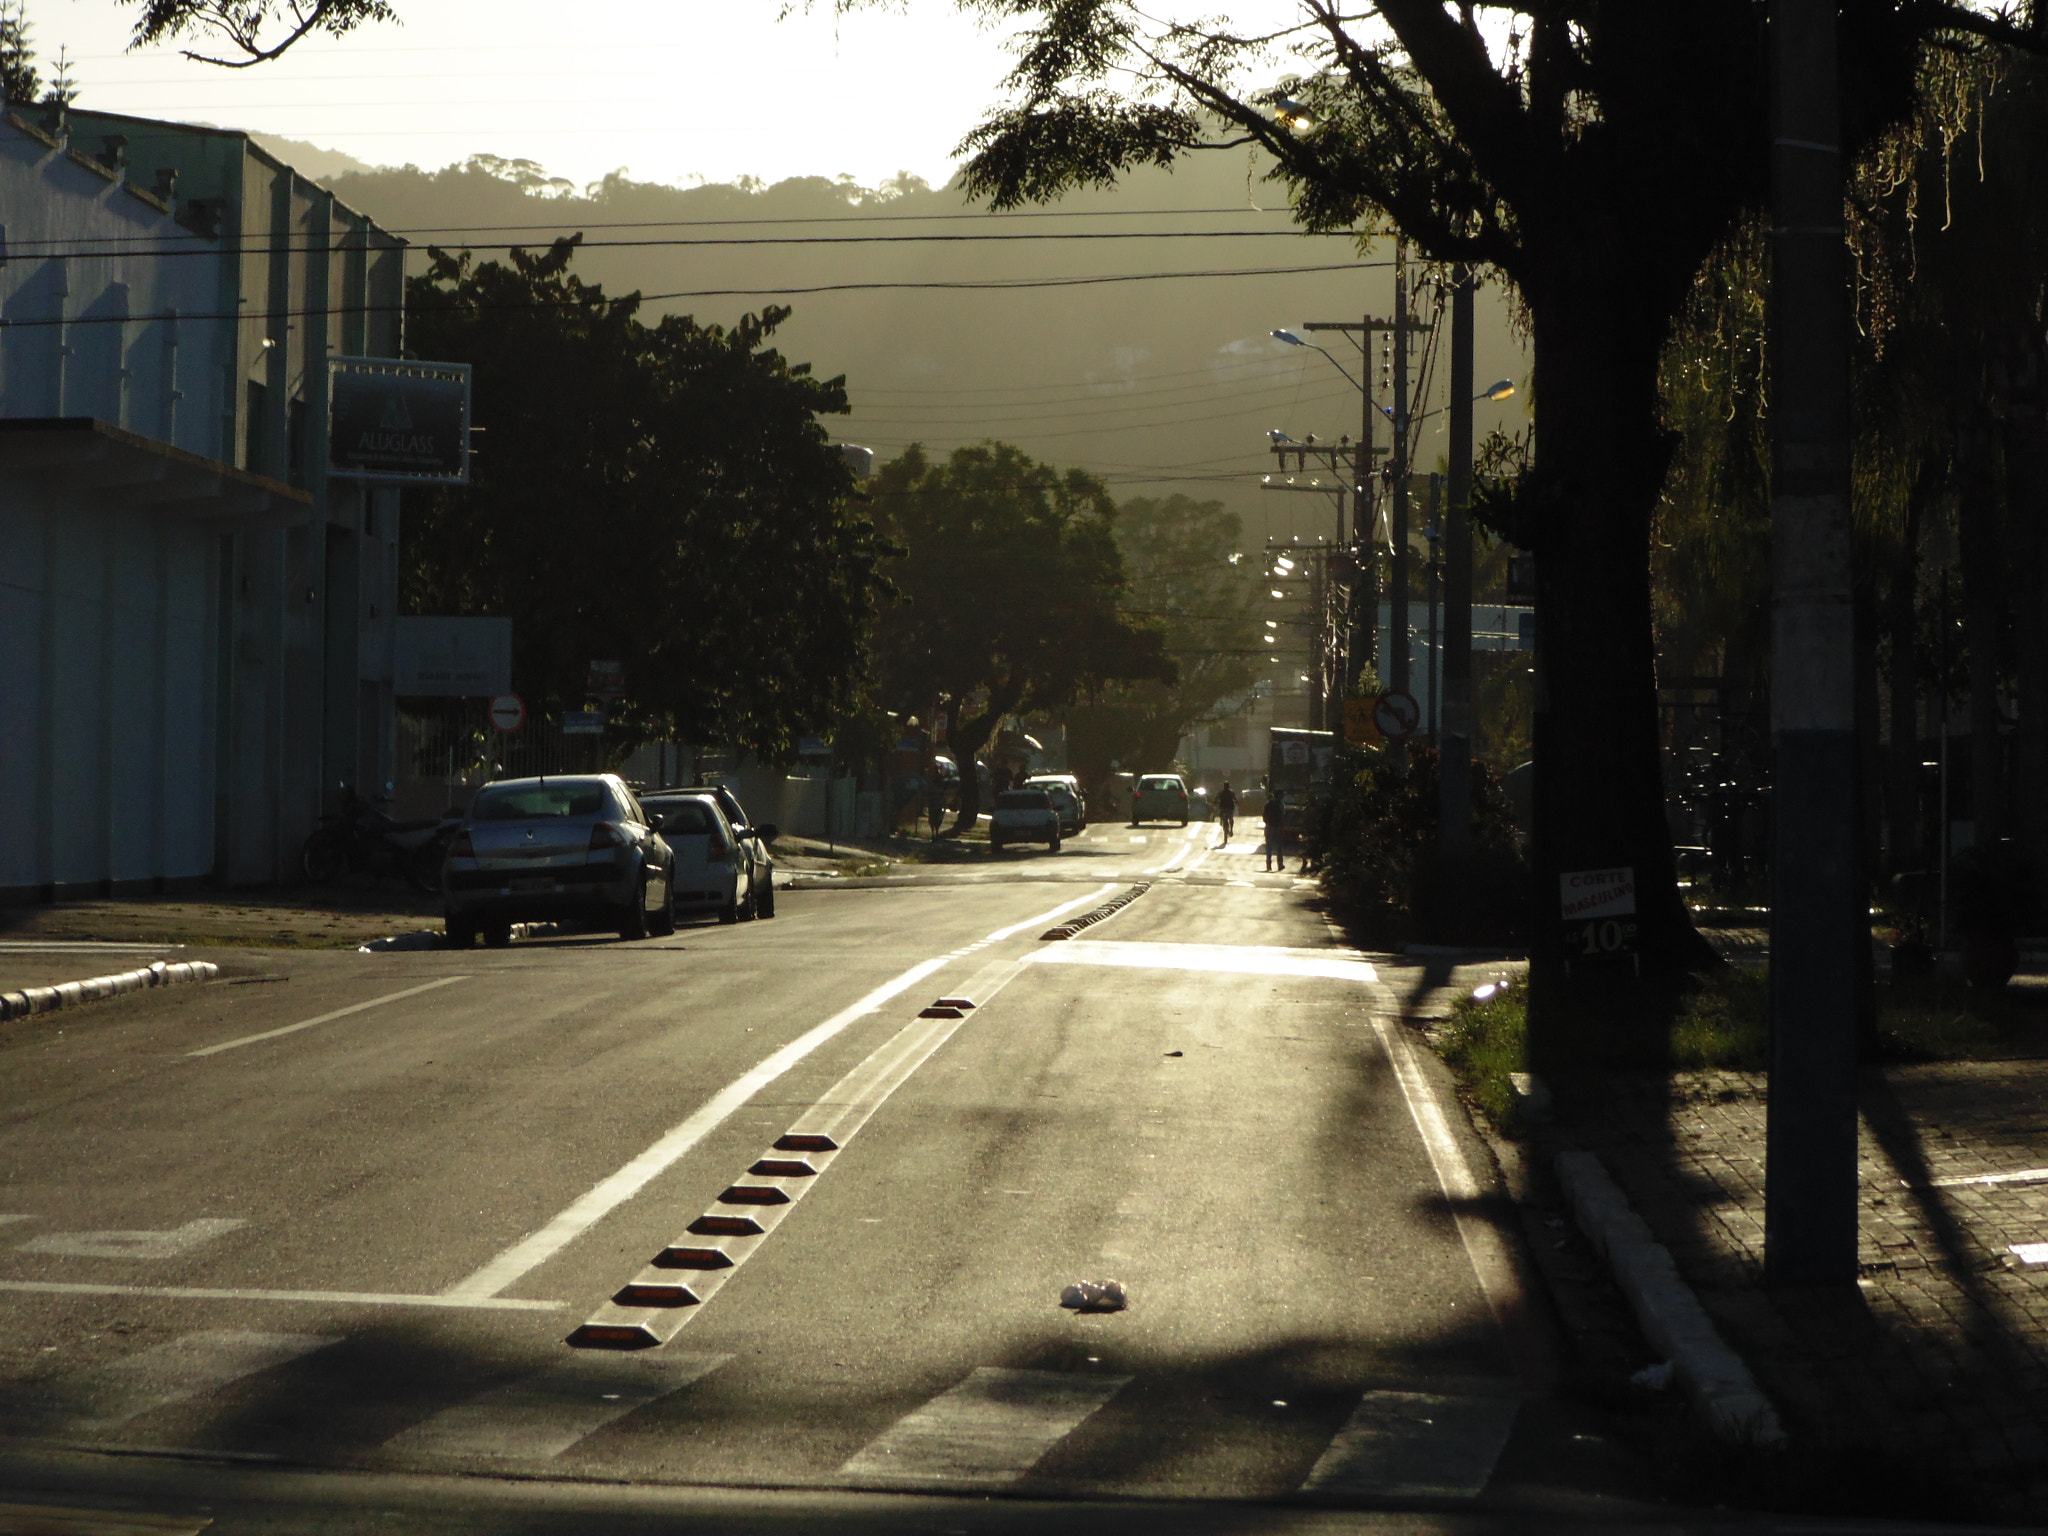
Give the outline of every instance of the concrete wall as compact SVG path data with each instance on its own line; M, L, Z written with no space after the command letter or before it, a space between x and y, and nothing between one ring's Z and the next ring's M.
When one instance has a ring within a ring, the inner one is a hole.
M239 884L291 878L300 845L345 783L376 794L392 779L392 639L397 609L399 492L326 478L327 358L336 352L396 357L402 350L403 244L237 134L106 113L15 108L0 121L0 365L0 418L92 417L306 492L313 503L298 519L187 527L168 514L129 515L18 486L0 501L7 656L30 662L1 686L9 722L37 720L44 674L94 711L125 719L140 686L115 665L90 695L77 694L85 657L120 648L159 614L199 651L164 658L184 701L203 672L208 712L150 740L171 757L151 765L205 802L202 856L170 838L149 879L209 872ZM97 764L112 750L66 704L51 734L25 744L8 728L0 763L46 759L86 802L133 801ZM71 814L60 804L43 853L22 852L28 836L0 828L0 889L66 883L79 865Z

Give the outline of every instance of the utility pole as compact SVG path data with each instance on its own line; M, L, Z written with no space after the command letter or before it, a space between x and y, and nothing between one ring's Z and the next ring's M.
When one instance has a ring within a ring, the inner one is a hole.
M1408 335L1409 315L1405 239L1397 238L1395 265L1395 327L1393 331L1393 436L1390 466L1392 475L1390 588L1389 685L1393 691L1411 692L1408 609L1410 573L1409 530L1409 468Z
M1454 268L1451 314L1448 505L1440 527L1445 558L1441 659L1442 697L1439 731L1439 853L1461 854L1469 845L1472 711L1471 643L1472 550L1467 517L1471 491L1473 416L1474 282L1466 265Z
M1870 966L1868 921L1858 881L1850 501L1847 293L1835 0L1774 0L1770 22L1773 254L1769 320L1772 341L1773 797L1770 1008L1771 1070L1767 1125L1765 1250L1767 1279L1774 1285L1851 1285L1857 1276L1857 1109L1855 1091L1857 968Z

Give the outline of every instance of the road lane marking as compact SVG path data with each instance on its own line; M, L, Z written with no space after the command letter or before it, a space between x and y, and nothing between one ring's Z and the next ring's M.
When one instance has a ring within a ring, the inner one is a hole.
M440 1294L422 1294L211 1287L181 1287L96 1283L0 1280L0 1292L147 1297L170 1299L256 1301L337 1305L390 1306L459 1309L553 1311L564 1307L564 1302L483 1297L452 1297Z
M622 1168L594 1186L537 1231L520 1240L443 1293L451 1297L495 1296L550 1258L675 1163L755 1095L858 1020L878 1011L884 1004L954 960L950 952L921 962L880 986L777 1051L723 1089ZM988 936L982 943L995 942L1095 899L1086 896Z
M1371 1023L1393 1066L1397 1082L1420 1135L1488 1308L1525 1384L1539 1385L1545 1373L1525 1309L1525 1300L1508 1248L1498 1229L1478 1215L1475 1208L1483 1192L1451 1130L1437 1095L1423 1072L1404 1029L1375 1012Z
M339 1342L331 1336L239 1330L209 1330L192 1333L60 1382L59 1392L90 1410L74 1415L74 1423L81 1428L113 1427L158 1408L182 1402Z
M999 1487L1016 1483L1065 1436L1109 1402L1132 1378L984 1367L902 1419L842 1466L841 1477L861 1483Z
M293 1024L220 1043L186 1053L188 1058L206 1057L237 1048L287 1035L389 1003L418 995L469 978L466 974L441 978L431 982L336 1010Z
M578 1349L648 1348L667 1344L687 1325L773 1232L887 1100L968 1022L964 1011L951 1018L916 1017L800 1113L776 1146L781 1149L796 1138L824 1144L802 1153L814 1174L779 1184L781 1199L774 1204L740 1207L719 1202L565 1340ZM958 991L974 1000L976 1016L1023 968L1022 958L994 960ZM713 1268L694 1268L687 1280L664 1262L670 1254L716 1248L722 1261ZM723 1242L699 1228L705 1219L746 1219L746 1233L725 1232ZM657 1304L649 1292L673 1292L678 1285L687 1290L687 1303L673 1296Z
M0 1503L0 1536L198 1536L214 1523L211 1516L158 1514L125 1509L113 1510L64 1506Z
M245 1225L245 1220L232 1218L197 1219L170 1230L115 1230L50 1233L20 1245L19 1251L73 1257L156 1260L181 1256L214 1238Z
M1138 942L1080 939L1038 950L1026 957L1026 964L1057 964L1185 970L1218 973L1347 980L1370 984L1377 981L1376 969L1355 953L1278 947Z
M1376 1391L1368 1393L1315 1465L1302 1489L1307 1492L1366 1494L1389 1498L1476 1498L1484 1488L1506 1444L1521 1402L1513 1397L1455 1397L1399 1391Z
M970 950L982 948L1051 922L1077 909L1097 904L1103 897L1117 890L1119 882L1113 881L1102 885L1093 892L1065 903L1023 921L995 931L974 946L970 946Z
M695 1383L733 1357L726 1354L634 1356L584 1354L568 1357L539 1372L487 1392L437 1414L388 1441L384 1449L405 1454L446 1458L537 1461L554 1459L596 1431L638 1409Z

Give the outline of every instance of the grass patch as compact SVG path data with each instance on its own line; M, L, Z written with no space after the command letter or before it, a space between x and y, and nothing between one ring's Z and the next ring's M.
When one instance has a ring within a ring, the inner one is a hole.
M1966 987L1959 978L1937 974L1896 980L1877 987L1877 1027L1881 1053L1886 1059L1911 1061L1962 1060L1993 1054L2006 1034L2038 1022L2038 1016L2018 1006L2007 996Z
M1526 1070L1527 981L1521 978L1481 1001L1468 996L1454 1004L1451 1017L1433 1039L1436 1050L1451 1068L1463 1091L1495 1127L1512 1137L1520 1130L1510 1074Z
M1762 1070L1768 1062L1768 974L1762 967L1731 966L1699 979L1692 990L1680 999L1669 1033L1669 1062L1678 1070Z

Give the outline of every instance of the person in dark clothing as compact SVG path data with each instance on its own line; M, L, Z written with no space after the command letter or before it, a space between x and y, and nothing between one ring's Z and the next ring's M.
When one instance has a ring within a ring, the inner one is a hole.
M1218 818L1221 824L1222 842L1219 846L1227 846L1233 834L1237 799L1227 779L1222 785L1215 802Z
M1265 837L1266 870L1284 870L1285 816L1283 798L1279 792L1269 790L1262 813Z

